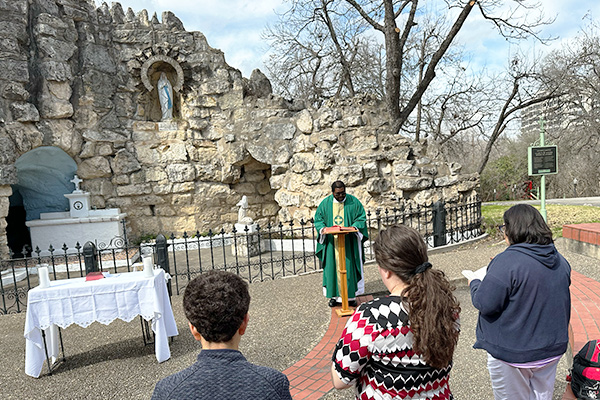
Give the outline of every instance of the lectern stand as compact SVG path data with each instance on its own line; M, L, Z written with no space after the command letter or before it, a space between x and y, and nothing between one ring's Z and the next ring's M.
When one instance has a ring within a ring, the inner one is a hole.
M337 266L340 279L339 286L339 292L342 299L342 305L341 309L336 309L336 312L339 317L348 316L353 314L354 310L349 308L348 299L347 273L346 268L345 245L345 237L347 234L356 232L359 230L354 227L344 227L334 226L325 228L323 232L325 234L335 235L337 238L338 248L338 255Z

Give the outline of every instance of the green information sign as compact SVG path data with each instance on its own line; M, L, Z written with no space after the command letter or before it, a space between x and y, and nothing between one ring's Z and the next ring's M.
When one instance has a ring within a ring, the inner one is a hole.
M530 176L535 175L557 174L557 146L553 146L537 146L528 148L528 173Z

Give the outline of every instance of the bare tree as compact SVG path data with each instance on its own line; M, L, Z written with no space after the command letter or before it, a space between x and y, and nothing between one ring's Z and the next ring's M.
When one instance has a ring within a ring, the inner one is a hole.
M268 27L262 36L271 44L271 54L267 66L267 70L276 89L288 96L306 101L310 104L318 105L322 100L332 96L348 95L352 96L359 92L366 92L377 95L383 93L381 83L385 75L382 68L382 48L371 35L365 34L366 26L362 21L348 18L348 6L342 2L330 0L291 0L289 10L281 15L277 24Z
M530 60L524 55L516 55L511 61L510 65L504 73L489 75L484 71L478 77L467 80L457 77L453 80L447 79L446 91L434 99L433 103L425 106L425 110L434 110L428 112L425 121L428 129L437 145L445 145L441 151L451 159L467 151L465 146L477 147L478 150L471 150L478 155L472 159L478 164L471 163L470 169L482 174L496 149L496 157L505 156L504 151L495 148L509 144L511 140L499 140L507 134L513 138L517 136L522 116L521 112L529 110L533 106L557 99L565 92L560 81L542 73L543 60L540 54Z
M540 68L539 63L534 61L531 65L524 62L524 58L515 57L512 61L511 69L508 74L503 85L510 89L505 94L503 99L499 98L499 102L500 109L497 113L496 121L490 134L478 169L478 173L482 173L486 166L493 147L500 136L512 122L518 119L520 111L537 104L546 102L562 95L559 82L547 78L540 73ZM502 93L499 86L497 93Z
M463 46L454 46L450 48L438 65L436 74L438 83L427 90L419 100L416 107L416 113L413 113L401 129L405 131L414 125L414 138L417 142L423 137L430 137L441 145L446 143L464 131L483 128L483 116L488 114L487 106L489 102L482 80L467 70L469 57ZM422 17L415 31L416 35L410 40L405 58L401 88L401 98L405 100L411 97L413 91L424 79L425 68L439 46L449 25L447 16L432 13Z
M391 131L412 134L418 141L423 133L445 143L467 131L491 132L479 170L485 168L491 149L499 137L523 107L543 100L527 94L523 89L525 83L533 78L532 74L512 75L508 84L512 91L507 94L503 106L498 106L495 87L489 101L484 100L480 83L470 82L455 66L444 66L452 56L452 44L474 8L498 29L499 34L510 39L533 37L543 41L538 34L539 27L550 22L539 11L540 3L532 0L440 0L435 3L416 0L290 0L291 7L282 17L279 24L269 30L266 36L272 43L274 54L269 70L277 86L290 95L306 90L305 97L313 104L318 104L320 98L366 91L383 94L389 115ZM441 71L447 80L442 79L445 89L426 94L432 82ZM375 32L382 35L384 49L372 47L376 42L368 32ZM490 109L500 111L493 128L489 128ZM447 22L437 24L436 17L447 13ZM438 7L425 8L434 3ZM382 56L385 60L382 71Z
M440 41L425 68L421 78L409 97L405 102L401 102L400 91L400 82L407 42L417 24L418 0L405 0L401 1L387 0L381 0L374 5L371 0L345 0L354 7L361 17L375 29L384 35L386 54L386 102L392 124L392 130L397 133L407 121L436 75L436 68L448 50L474 8L478 8L484 18L492 22L503 36L510 38L521 38L531 36L541 39L538 35L537 28L551 21L544 20L542 13L532 17L533 13L522 13L523 9L537 10L541 3L531 3L526 0L517 0L507 1L493 0L445 1L449 8L461 8L449 29L442 35L444 39ZM506 17L499 17L493 14L505 3L512 3L516 6ZM402 17L404 21L403 28L398 27L397 23Z
M449 83L447 92L436 98L434 103L426 107L427 110L435 110L437 115L430 113L428 120L430 124L430 131L433 138L438 144L443 145L450 141L464 132L471 131L475 131L481 134L485 131L485 120L491 113L491 103L482 82L478 79L465 80L456 77Z

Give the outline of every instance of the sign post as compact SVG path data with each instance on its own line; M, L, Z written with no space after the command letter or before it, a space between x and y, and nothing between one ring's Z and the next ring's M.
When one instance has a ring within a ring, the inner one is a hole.
M537 175L541 175L541 194L540 192L541 207L540 212L547 223L547 219L545 185L545 174L557 174L557 146L553 145L549 146L545 146L545 135L544 122L543 118L540 118L540 146L530 146L528 149L528 173L530 176Z

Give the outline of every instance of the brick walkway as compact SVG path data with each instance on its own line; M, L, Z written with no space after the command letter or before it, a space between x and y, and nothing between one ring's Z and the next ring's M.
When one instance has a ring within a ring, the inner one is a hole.
M322 397L333 388L331 381L331 359L333 350L344 329L347 319L338 317L334 309L332 309L330 323L329 327L321 341L304 358L282 372L288 377L290 384L290 391L294 400L316 400ZM360 296L357 300L361 303L372 300L374 297L370 296Z
M572 308L570 326L571 324L570 341L571 347L574 356L589 340L600 338L600 329L597 321L600 321L600 283L579 273L572 271L571 278L572 282L571 287L571 298ZM576 400L569 383L562 400Z

